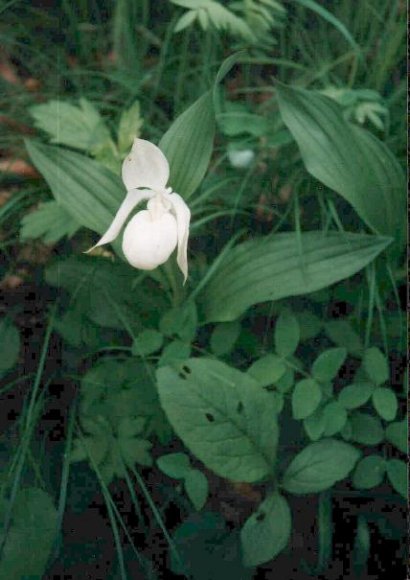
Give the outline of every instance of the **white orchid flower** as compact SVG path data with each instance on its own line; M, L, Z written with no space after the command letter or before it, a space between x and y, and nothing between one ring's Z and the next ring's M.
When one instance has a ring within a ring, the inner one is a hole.
M116 238L131 212L140 201L148 200L147 209L137 212L128 223L124 231L122 246L125 257L132 266L140 269L151 270L166 262L177 246L177 262L186 282L188 270L187 252L190 218L190 210L180 195L174 192L167 185L169 177L169 163L160 149L149 141L136 138L130 153L122 164L122 178L127 190L127 194L108 229L94 247L90 251L97 247L111 242Z

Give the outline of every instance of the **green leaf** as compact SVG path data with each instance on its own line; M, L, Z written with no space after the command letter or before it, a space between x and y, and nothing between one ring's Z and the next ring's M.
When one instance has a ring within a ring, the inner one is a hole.
M370 554L370 532L368 524L364 518L364 517L359 515L358 519L357 530L353 550L353 565L355 573L359 577L362 575Z
M20 337L19 332L15 325L7 318L3 318L0 322L0 342L1 346L0 357L0 375L13 367L18 361L20 349Z
M322 392L317 382L312 379L303 379L296 384L292 396L292 410L294 419L298 420L303 419L311 415L317 408L322 398Z
M285 498L275 491L270 495L261 503L256 512L251 515L245 523L241 531L241 541L243 552L243 558L245 566L257 566L266 562L274 558L285 548L289 541L292 525L290 508Z
M282 376L275 382L275 386L277 390L281 393L285 393L289 392L292 388L294 384L295 378L295 372L293 368L288 368Z
M346 121L339 106L330 99L312 91L294 88L278 83L277 88L279 106L283 119L299 146L306 169L317 179L344 197L354 208L363 221L374 231L379 234L394 236L403 241L404 225L405 184L403 172L399 164L386 145L363 129L353 125Z
M368 383L354 383L347 386L342 389L338 396L339 402L348 410L357 408L365 404L370 398L372 394L374 388L372 384Z
M312 374L315 379L322 382L330 381L334 379L339 371L345 360L347 355L347 352L345 348L333 348L324 351L317 357L312 366Z
M169 185L179 194L188 199L200 184L207 170L212 153L215 130L215 117L212 91L208 91L175 120L169 129L163 136L158 147L163 151L170 165L170 174Z
M403 421L392 423L386 427L386 439L391 443L398 449L403 453L408 453L408 424L406 419L401 420Z
M351 34L342 22L333 14L316 1L312 0L296 0L296 2L306 8L311 10L317 14L322 18L333 26L341 33L348 43L356 52L362 58L361 50L359 46L356 42Z
M185 490L189 498L197 511L201 510L204 506L206 502L208 495L208 487L209 489L208 481L205 475L200 471L196 469L191 469L186 475L184 480L184 484Z
M384 431L379 418L362 412L355 412L350 418L352 430L352 439L364 445L377 445L383 441L384 437Z
M59 100L51 100L46 103L32 106L29 111L33 118L36 126L49 134L51 143L66 145L73 148L82 150L87 152L92 150L100 144L110 139L110 133L98 111L90 102L83 98L79 100L81 106L75 106L67 102Z
M276 455L278 432L275 401L252 379L247 375L218 361L206 358L195 358L186 362L180 375L171 368L162 368L157 371L158 389L162 406L177 434L196 457L217 474L235 481L252 482L262 479L273 471Z
M313 414L306 418L305 418L303 422L305 430L309 438L313 441L317 441L323 435L326 425L326 421L325 417L323 413L323 409L319 408Z
M296 314L300 330L300 340L305 341L313 338L317 336L320 332L323 324L319 317L308 311L303 311Z
M354 486L359 489L369 489L380 485L383 480L385 474L386 464L383 457L376 455L370 455L361 459L358 463L352 477L352 481Z
M62 206L73 219L81 225L101 234L107 229L125 195L124 189L120 178L96 162L80 154L56 147L49 146L30 140L26 140L26 148L35 166L42 174L46 180L58 204Z
M343 428L347 420L347 413L344 407L337 401L330 401L323 409L323 413L325 424L324 435L328 437L332 436L340 432Z
M160 330L164 335L172 337L177 336L186 342L192 342L196 334L198 322L197 312L195 302L191 301L187 301L183 305L169 309L162 317L160 321Z
M207 322L235 320L252 305L262 302L278 300L286 297L307 294L326 287L354 274L367 265L390 243L388 239L360 234L310 232L301 234L300 244L295 233L280 233L270 237L247 241L233 248L224 259L218 271L200 294Z
M325 439L310 444L295 456L286 470L284 474L282 483L285 490L293 494L315 493L332 487L336 482L345 478L354 467L360 456L360 452L356 448L349 444L333 439Z
M407 465L404 461L396 459L390 459L387 463L387 475L390 482L393 488L401 495L407 500L408 490L408 474Z
M398 403L396 395L391 388L379 387L373 391L372 398L373 405L380 417L386 421L393 421L396 416L398 408Z
M275 384L283 376L286 371L286 365L276 354L268 354L255 361L249 368L247 372L253 378L262 386L264 387Z
M190 463L188 456L184 453L170 453L172 454L163 455L157 459L157 464L161 471L170 477L177 479L184 479L188 472L192 469Z
M293 314L292 312L286 310L281 313L276 322L274 340L275 338L275 347L276 351L281 357L285 358L291 355L293 355L297 348L300 338L300 330L297 318Z
M13 509L13 517L10 529L8 531L0 561L0 577L8 580L37 579L43 578L48 560L52 550L57 530L57 512L49 495L39 488L32 487L19 490ZM4 535L0 533L0 539Z
M132 146L135 138L140 136L141 128L143 124L143 121L140 114L140 106L139 101L135 101L130 108L123 111L120 120L118 130L118 148L121 154L124 155L128 153Z
M170 365L176 365L178 366L189 358L191 353L191 349L190 345L178 339L173 341L164 348L162 352L161 356L158 362L159 367Z
M21 225L20 236L23 241L41 238L45 244L52 244L57 242L66 236L71 237L76 233L80 226L63 207L53 200L42 204L34 211L25 215L21 221Z
M224 322L216 325L212 333L210 340L210 346L213 353L218 356L222 356L230 353L233 349L236 341L240 334L241 326L239 321L233 321L231 322Z
M325 331L328 336L337 346L346 348L349 354L356 356L360 356L363 350L363 344L360 337L353 329L350 323L345 320L333 320L325 323Z
M375 347L371 347L366 350L364 354L363 361L364 368L369 378L378 386L384 383L389 380L389 371L388 362L386 356L381 352L379 348Z
M157 351L161 348L163 341L163 335L159 332L153 329L146 329L139 333L136 337L133 343L132 348L132 353L137 356L146 356L151 354Z

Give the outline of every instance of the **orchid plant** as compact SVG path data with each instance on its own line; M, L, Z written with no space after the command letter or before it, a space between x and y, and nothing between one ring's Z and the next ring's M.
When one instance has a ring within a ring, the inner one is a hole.
M167 261L177 247L177 263L183 274L185 283L188 274L187 247L189 234L190 210L180 195L167 186L170 172L168 161L162 151L154 144L146 140L135 138L130 154L125 159L122 166L122 178L127 191L125 198L108 229L97 243L88 252L99 246L112 242L116 239L130 214L141 201L148 200L147 209L137 212L131 219L125 228L123 236L122 249L127 260L133 267L145 270L152 270Z

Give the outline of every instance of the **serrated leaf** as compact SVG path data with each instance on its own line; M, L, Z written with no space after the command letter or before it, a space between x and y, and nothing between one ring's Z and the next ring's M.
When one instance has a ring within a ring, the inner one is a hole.
M316 410L320 403L322 398L322 392L317 382L311 379L301 379L295 386L292 396L292 410L294 419L299 420L304 419L312 414Z
M377 445L383 441L384 437L384 431L381 422L379 418L369 414L360 412L356 412L350 416L350 420L352 431L352 438L359 443L366 445Z
M354 383L343 388L340 392L338 396L339 402L347 409L354 409L359 407L365 404L370 398L374 389L373 385L369 383Z
M275 325L275 332L274 336L276 352L283 358L293 355L297 348L300 338L300 330L297 318L293 314L292 312L286 310L279 315Z
M371 347L366 350L364 354L363 361L364 369L370 379L378 386L388 381L389 377L389 371L388 362L386 356L381 352L379 348L375 347Z
M386 427L386 439L391 443L398 449L403 453L408 453L408 424L406 419L401 420L403 421L392 423Z
M307 170L316 178L341 195L352 205L359 215L372 230L380 234L395 236L402 244L404 231L403 217L405 198L404 174L399 164L385 144L363 129L351 124L344 119L341 109L331 100L315 92L291 87L278 83L277 88L279 106L282 117L298 144Z
M184 453L177 452L179 453L172 453L162 456L157 459L157 464L161 471L170 477L177 479L183 479L192 468L191 467L189 457Z
M390 243L388 239L360 234L308 232L301 234L300 244L295 233L282 233L266 238L244 242L233 248L224 259L219 269L199 296L205 311L205 317L207 322L236 320L248 307L261 302L278 300L286 297L307 294L326 287L354 274L367 265Z
M30 109L30 113L34 119L36 126L49 134L51 143L66 145L73 148L85 151L90 151L100 144L110 139L110 133L98 111L90 102L85 99L79 99L80 106L76 106L60 100L51 100L46 103L33 106Z
M169 367L158 369L157 374L158 388L162 406L177 434L196 457L208 467L222 477L237 481L250 482L261 480L271 472L275 464L278 433L275 401L249 376L216 360L204 358L195 358L186 362L181 376Z
M254 362L249 368L247 372L253 378L262 386L264 387L275 384L283 376L286 371L286 365L276 354L267 354Z
M358 463L353 474L352 479L353 485L359 489L368 489L380 485L384 478L386 466L384 458L377 455L369 455L369 456L362 458Z
M0 577L9 580L19 580L25 578L35 579L43 578L48 560L52 550L57 530L57 512L50 496L41 489L32 487L19 490L13 509L13 518L5 540L0 561Z
M205 475L200 471L196 469L191 469L186 475L184 479L184 487L187 494L192 503L197 511L201 510L204 506L206 502L208 495L208 487L209 489L208 481Z
M393 390L388 388L382 387L378 387L373 391L372 396L372 400L374 407L381 418L387 421L393 421L396 416L398 408L398 403L396 395Z
M356 448L349 444L333 439L324 439L320 441L312 443L295 456L284 473L282 483L285 490L293 494L315 493L330 488L338 481L347 477L360 457L360 452Z
M387 463L387 475L390 482L394 489L407 500L408 494L408 472L407 465L404 461L396 459L390 459Z
M241 531L241 541L245 566L257 566L266 562L276 557L286 546L290 538L292 522L290 509L288 503L284 497L276 492L270 495L261 503L256 512L249 517L245 523Z
M312 374L315 379L322 382L330 381L334 379L339 371L345 360L347 355L347 352L345 348L333 348L324 351L316 358L312 366Z
M45 244L50 244L55 243L65 237L72 237L76 232L80 226L64 208L55 201L50 201L42 204L34 211L26 214L21 221L21 225L20 236L23 241L41 238Z

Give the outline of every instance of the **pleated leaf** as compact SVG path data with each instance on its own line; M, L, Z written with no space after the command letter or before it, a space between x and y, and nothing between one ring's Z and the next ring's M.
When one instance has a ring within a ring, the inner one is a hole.
M34 164L46 180L56 201L81 225L101 234L107 229L125 195L125 190L120 178L95 161L83 155L57 147L42 144L32 140L26 140L26 146L29 154Z
M291 296L306 294L326 287L354 274L366 266L390 243L390 239L383 237L343 233L306 232L302 236L302 256L296 233L282 233L269 238L249 241L236 246L225 259L220 268L200 296L207 322L234 320L252 305L262 302L276 300Z
M212 91L208 91L177 118L159 142L159 146L167 158L170 165L170 174L169 185L177 192L185 198L189 198L201 182L207 170L213 149L213 142L215 131L215 118Z
M405 185L404 173L396 159L384 143L365 130L346 121L339 106L328 98L312 91L297 89L278 83L277 87L278 101L282 118L298 144L306 168L314 177L345 198L353 207L361 218L374 232L402 239L404 231Z

